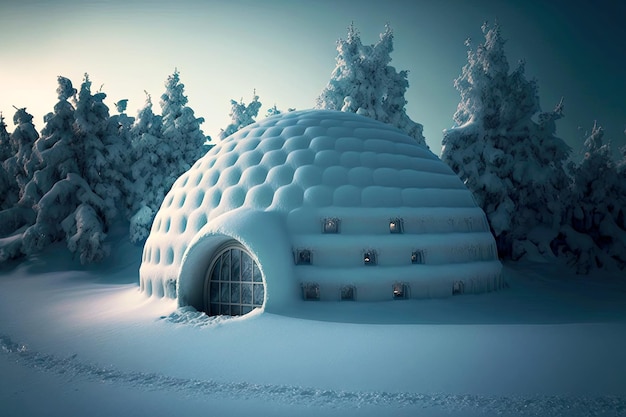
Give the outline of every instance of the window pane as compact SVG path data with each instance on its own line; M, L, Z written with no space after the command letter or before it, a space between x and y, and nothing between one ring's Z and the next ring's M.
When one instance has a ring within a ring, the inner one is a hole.
M252 304L252 288L253 284L245 283L242 284L241 293L241 300L242 304Z
M219 285L221 285L220 302L224 303L225 302L229 302L230 300L230 283L224 282L223 282Z
M253 270L252 262L253 262L250 256L244 252L242 252L241 259L242 263L241 280L247 282L252 282L252 278Z
M210 283L210 302L212 303L219 302L219 283L220 282L214 281Z
M236 304L232 304L230 307L230 314L234 316L235 315L241 315L241 309L240 305Z
M221 304L220 307L220 314L225 315L230 315L230 305L228 304Z
M231 280L234 281L240 281L240 257L241 251L236 249L232 249L234 250L231 250Z
M262 276L260 271L255 261L253 264L253 278L254 282L262 282Z
M224 281L229 281L230 279L230 251L226 251L222 256L221 259L222 263L221 264L221 280Z
M253 304L256 305L260 306L263 304L264 294L264 289L263 285L259 284L254 284Z
M231 283L231 294L230 299L231 303L240 303L240 292L241 284L239 283L233 283L235 282Z
M241 309L241 315L246 314L252 311L252 307L250 306L242 306Z

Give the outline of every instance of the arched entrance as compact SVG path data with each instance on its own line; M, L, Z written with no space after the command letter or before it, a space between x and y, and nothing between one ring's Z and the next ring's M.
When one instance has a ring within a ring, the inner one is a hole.
M222 315L234 316L247 314L257 307L262 307L264 302L265 290L261 273L258 266L249 253L241 244L234 240L228 242L215 251L205 281L204 300L205 310L209 316Z

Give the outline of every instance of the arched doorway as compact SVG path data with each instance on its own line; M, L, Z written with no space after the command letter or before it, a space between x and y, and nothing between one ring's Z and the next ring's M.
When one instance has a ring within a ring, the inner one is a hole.
M258 266L249 253L242 245L235 241L230 241L215 251L205 282L205 310L209 316L222 315L234 316L247 314L255 308L263 306L265 291L263 280Z

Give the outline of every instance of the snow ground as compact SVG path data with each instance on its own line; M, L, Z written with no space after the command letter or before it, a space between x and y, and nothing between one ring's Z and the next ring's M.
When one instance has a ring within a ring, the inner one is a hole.
M86 415L99 416L244 415L252 412L257 415L347 416L351 415L436 416L626 416L626 281L619 276L576 277L548 264L506 264L504 269L509 288L496 293L460 296L441 300L407 300L377 303L302 303L302 309L291 317L261 314L234 319L211 318L189 309L177 309L173 301L149 299L138 291L139 248L120 244L107 264L83 269L69 259L61 245L19 264L11 264L0 269L0 400L3 416L53 416Z

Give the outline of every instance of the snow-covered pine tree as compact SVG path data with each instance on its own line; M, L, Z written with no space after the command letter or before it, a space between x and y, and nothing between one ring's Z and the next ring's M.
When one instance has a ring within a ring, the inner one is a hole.
M336 110L361 114L397 127L412 137L420 144L426 146L422 125L411 120L406 113L405 106L407 102L404 96L409 84L407 79L408 71L397 72L395 68L388 64L392 61L390 55L393 50L393 33L390 27L386 26L377 43L372 45L363 45L358 32L354 26L350 24L346 40L340 38L337 42L337 49L336 66L331 75L331 79L316 101L316 108Z
M129 209L131 242L140 242L147 237L154 217L165 195L179 176L186 171L211 148L207 143L211 138L205 136L200 128L200 124L204 122L204 118L196 118L192 109L186 105L188 100L184 93L184 86L180 81L179 73L177 69L165 82L166 90L161 97L162 116L155 116L152 111L152 103L149 95L144 107L140 111L132 129L133 151L136 159L131 168L133 187L131 200L126 203Z
M0 211L12 207L17 202L19 195L19 188L15 179L15 178L9 175L4 162L13 155L13 150L11 146L10 138L4 118L0 111Z
M135 243L143 241L147 238L154 216L166 194L168 190L165 179L169 169L165 161L167 156L171 151L170 144L162 139L161 133L162 129L162 117L154 114L151 97L146 91L146 100L144 105L139 111L131 130L133 162L130 176L132 187L126 203L128 211L127 215L130 221L129 232L130 240Z
M14 177L18 185L20 198L23 193L25 185L29 182L33 174L29 169L28 163L31 158L33 144L40 137L32 121L33 116L26 112L26 108L18 108L12 120L17 127L10 136L10 146L13 151L13 155L5 161L5 167L9 176Z
M497 24L490 27L486 23L482 28L486 41L473 50L468 40L468 63L463 67L461 76L455 80L455 86L462 97L454 117L455 127L444 131L442 158L463 180L485 212L497 242L500 256L518 258L525 256L537 258L553 257L549 244L557 235L564 204L560 198L561 191L567 188L568 178L563 165L570 151L565 142L555 136L555 121L562 117L562 102L557 105L554 111L538 114L538 124L531 119L540 111L536 82L525 79L523 62L511 74L504 50L505 41Z
M626 194L624 180L623 166L618 166L613 159L610 145L603 143L604 130L595 123L592 130L584 144L585 154L579 165L570 164L573 181L571 189L571 199L559 237L555 244L559 251L579 273L586 273L592 269L600 268L613 270L626 268L626 227L624 223L626 212Z
M172 148L173 153L167 157L175 165L170 168L170 175L175 180L181 174L189 169L191 165L206 153L210 147L206 143L210 141L210 137L205 136L199 126L204 122L204 118L196 118L192 109L186 105L188 100L184 93L184 85L180 81L179 73L177 69L166 81L166 91L162 94L160 103L162 111L162 138L169 143Z
M58 84L57 91L58 101L54 107L54 111L47 114L44 118L45 125L41 132L41 136L33 143L33 151L28 164L30 170L34 172L32 180L26 185L24 194L21 199L21 205L33 207L43 195L47 193L58 180L64 179L69 172L78 172L77 160L75 151L76 143L74 129L74 106L67 100L75 97L77 92L69 79L59 76L57 80Z
M110 119L108 106L102 101L107 97L105 93L101 92L91 93L91 81L86 73L82 84L76 108L76 120L75 124L78 140L82 145L84 152L84 157L79 160L79 172L92 189L105 203L102 214L105 225L110 225L113 220L117 218L120 204L126 186L124 178L129 166L128 145L119 134L119 124L117 119Z
M7 126L4 120L6 120L0 111L0 162L4 162L7 159L13 155L13 151L10 140L10 136L7 130Z
M254 123L262 104L259 100L259 96L256 94L256 90L254 90L252 99L250 103L246 105L242 99L238 102L231 100L231 111L229 115L231 118L231 123L226 128L221 130L218 136L220 140L224 139L244 127ZM277 111L274 105L274 109Z
M104 245L105 231L115 213L115 209L110 207L112 198L106 191L113 186L109 172L113 164L107 161L108 153L102 139L107 130L108 108L103 104L104 93L91 94L90 89L91 82L86 74L75 109L66 99L76 94L69 80L63 77L58 78L59 86L57 90L59 101L55 107L55 112L46 116L47 126L42 132L46 135L35 146L37 163L30 165L39 167L32 183L28 183L29 196L23 201L37 199L35 203L36 221L23 232L21 252L27 254L38 252L51 243L65 238L70 251L78 254L82 264L103 259L108 253L108 248ZM98 196L95 190L99 190L104 196Z

